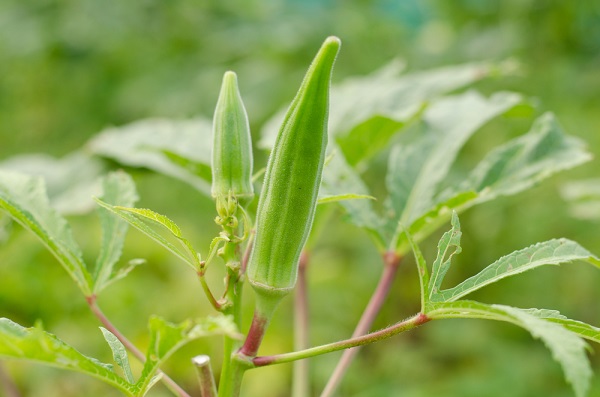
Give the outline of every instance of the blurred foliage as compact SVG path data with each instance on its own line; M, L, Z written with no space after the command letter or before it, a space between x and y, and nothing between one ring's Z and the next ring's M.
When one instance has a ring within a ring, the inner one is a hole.
M427 0L275 1L136 1L2 0L0 8L0 158L37 151L61 156L80 148L92 136L109 125L119 125L150 117L211 116L223 71L231 69L237 73L254 132L292 96L310 58L325 35L338 34L344 43L334 79L372 71L394 58L404 58L410 70L469 61L516 59L521 66L519 75L479 83L483 92L509 88L537 98L541 109L554 111L567 133L584 138L597 158L600 153L600 3L592 1L564 2L558 0L458 1ZM509 384L512 396L571 396L558 367L543 346L515 327L471 320L439 323L364 349L342 384L341 396L389 396L401 389L406 396L504 396ZM569 237L596 253L600 252L600 229L597 221L573 219L556 186L569 179L598 178L598 159L524 193L476 208L461 217L464 249L447 278L448 286L471 275L500 256L535 242L557 237ZM0 249L0 315L29 326L41 318L46 328L86 354L111 361L111 353L78 291L55 261L33 237L16 227ZM312 344L323 343L349 336L380 274L380 259L372 246L355 243L365 235L343 223L337 211L328 218L312 256L321 266L310 269ZM130 277L108 288L98 304L137 345L147 345L147 318L154 313L173 321L210 314L191 271L134 231L127 238L124 260L145 257L149 263L135 270ZM593 324L600 325L598 273L585 266L542 269L476 292L477 300L527 307L552 307ZM206 253L209 240L218 230L212 223L213 202L181 182L140 170L133 170L143 206L171 216ZM119 394L106 386L85 377L19 362L1 364L16 380L24 395L66 396ZM383 327L418 310L418 283L411 258L405 260L391 296L374 326ZM527 121L511 118L492 122L462 150L458 165L469 170L492 147L524 131ZM213 367L219 368L220 339L195 342L166 363L168 372L190 389L196 388L189 357L198 351L213 355ZM248 395L276 395L285 396L289 382L290 365L251 371L245 381ZM285 302L267 336L264 354L291 350L291 300ZM69 218L86 259L99 250L101 232L94 214ZM335 354L311 360L315 391L321 390L337 359ZM599 354L591 357L596 374L590 395L600 395ZM434 255L438 234L425 242L423 249L428 260ZM376 167L364 175L376 189L382 183ZM152 392L152 396L168 395L162 387ZM223 274L212 274L212 282L217 286ZM247 293L247 311L251 308L251 293ZM0 217L0 242L5 227Z

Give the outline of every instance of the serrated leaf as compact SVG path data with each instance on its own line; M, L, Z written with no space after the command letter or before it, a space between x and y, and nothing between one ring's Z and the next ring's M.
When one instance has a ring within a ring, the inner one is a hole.
M398 145L394 147L390 155L386 182L390 195L390 202L399 222L408 226L436 205L435 197L438 191L439 185L445 178L459 151L471 136L483 125L490 120L517 105L522 99L519 95L512 93L496 93L487 99L475 92L471 91L466 93L436 100L424 113L424 128L413 143L405 146Z
M122 164L134 167L144 167L159 173L173 177L189 184L204 194L210 197L210 183L206 178L206 167L210 168L212 133L212 121L201 118L187 120L148 119L118 127L107 128L89 142L87 147L95 154L112 159ZM194 167L189 166L194 163Z
M220 315L221 316L209 317L197 321L188 320L178 324L173 324L155 316L151 317L149 325L150 331L150 343L146 357L146 361L139 380L136 384L140 390L139 396L143 396L149 389L155 381L153 377L162 362L163 362L174 352L186 344L198 338L217 335L225 335L239 340L242 336L238 332L232 317Z
M351 200L357 200L361 199L376 200L376 198L370 195L358 194L348 193L346 194L331 195L325 196L320 196L317 201L317 204L324 204L342 201Z
M335 151L323 171L322 182L319 193L322 196L333 196L350 193L362 196L370 196L368 189L360 177L346 162L341 154ZM379 231L381 222L378 215L373 208L371 200L348 200L344 201L340 201L340 205L347 211L350 222L357 226L366 229L381 245L383 240Z
M554 359L561 365L566 379L572 386L577 397L584 397L588 390L592 372L585 352L586 344L576 333L572 332L556 322L556 317L545 319L539 317L536 312L500 305L487 305L479 302L469 301L430 303L427 314L431 319L452 318L476 318L509 322L524 328L534 337L542 340L552 353Z
M99 180L104 168L100 160L80 151L76 151L59 159L45 154L31 154L14 156L0 162L0 168L24 174L43 177L46 185L46 189L50 204L56 211L63 215L71 215L89 213L95 206L91 196L97 196L101 191L101 185Z
M71 229L66 220L59 215L55 210L51 208L46 194L44 182L42 178L0 170L0 209L4 210L17 222L37 236L48 249L58 260L86 296L90 296L92 288L92 279L83 261L81 251L72 234Z
M469 278L453 288L441 291L432 297L432 301L453 301L465 296L485 286L510 276L516 275L543 265L557 265L578 260L583 260L600 268L600 260L584 248L575 242L565 239L555 239L533 245L524 249L512 253L499 259L476 275Z
M102 327L100 327L101 330L105 339L112 351L115 362L123 371L128 382L132 385L135 381L130 366L128 355L126 350L123 344L119 340L116 336L106 329Z
M124 219L124 220L159 244L178 257L190 266L196 270L197 268L197 257L193 258L188 251L183 251L168 240L144 221L141 219L147 219L143 216L140 220L140 216L124 209L113 206L98 199L96 199L98 204ZM165 227L167 226L161 225L161 226Z
M55 367L83 373L103 381L119 389L128 395L133 396L138 393L138 388L116 374L112 369L112 365L106 364L82 354L53 335L38 328L26 328L5 318L0 318L0 357L4 358L26 360L36 362Z
M461 233L459 220L455 211L452 216L452 228L443 235L438 244L437 256L432 266L432 273L428 288L430 300L434 300L434 298L438 293L444 278L451 265L452 257L459 254L462 250L460 243L462 233Z
M100 218L102 230L102 243L99 255L97 259L93 275L94 281L94 293L97 294L113 280L116 275L113 271L115 265L121 256L128 225L125 221L116 217L109 211L106 208L98 207L98 214ZM134 205L138 198L134 182L128 174L121 171L112 173L103 178L102 182L103 192L101 200L114 206L125 206L129 207Z

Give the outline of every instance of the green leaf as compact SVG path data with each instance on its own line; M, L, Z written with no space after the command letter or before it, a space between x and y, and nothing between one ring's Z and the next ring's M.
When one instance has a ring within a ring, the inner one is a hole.
M330 195L326 196L322 196L318 199L317 204L324 204L348 200L352 200L365 199L376 200L376 198L372 196L363 194L358 194L348 193L346 194Z
M192 321L188 320L178 324L170 323L156 316L151 317L149 324L150 332L150 343L146 357L146 361L139 380L136 385L140 390L139 396L144 396L153 384L154 376L160 365L174 352L186 344L198 338L217 335L226 335L232 338L239 339L242 337L238 332L232 317L220 315L213 317L208 317L204 319Z
M371 196L368 189L360 177L346 162L342 155L338 152L334 151L323 171L322 182L319 193L322 196L335 196L349 193L362 196ZM347 211L350 222L359 227L366 229L375 239L381 246L383 243L383 238L380 233L380 226L381 222L373 207L371 200L347 200L340 201L340 205Z
M106 341L111 349L113 353L113 357L117 365L122 368L124 374L128 382L132 384L135 382L130 366L128 355L124 345L120 342L116 336L106 329L100 326L100 328Z
M572 215L577 218L587 220L600 220L600 179L596 178L594 179L590 179L568 182L561 187L561 194L563 197L570 205L569 210Z
M510 276L516 275L543 265L557 265L578 260L586 261L600 268L600 260L588 251L575 242L565 239L555 239L533 245L524 249L512 253L499 259L476 275L469 278L453 288L441 291L432 297L432 301L453 301L465 296L485 286Z
M140 209L119 207L111 205L96 198L98 204L124 219L128 223L161 245L196 270L198 269L199 261L197 253L191 248L191 244L181 236L181 232L177 225L165 216L159 214L147 209ZM172 236L176 237L180 243L184 244L185 251L183 251L168 240L153 228L146 223L143 219L148 219L162 226L168 230Z
M435 197L438 192L439 185L447 175L459 151L470 137L488 121L517 105L522 99L519 95L512 93L496 93L487 99L473 91L462 94L436 100L425 112L423 129L414 142L406 146L398 145L394 147L390 156L386 181L390 195L390 203L398 219L402 224L409 225L436 205Z
M472 301L458 301L455 302L431 303L427 314L431 319L454 318L477 318L509 322L524 328L534 337L542 340L552 353L553 357L562 367L566 379L572 386L577 397L584 397L588 391L592 372L585 352L587 344L577 335L556 322L557 318L544 319L531 310L524 310L512 307L499 305L489 305Z
M189 184L204 194L210 197L210 182L206 178L206 167L210 168L212 133L212 121L201 118L187 120L147 119L119 127L108 128L92 139L88 144L88 148L92 153L109 158L122 164L134 167L144 167L165 175L173 177Z
M94 293L98 294L117 275L113 273L113 268L121 256L128 225L125 221L116 217L106 209L102 207L98 207L98 213L102 228L102 244L93 274L94 282ZM111 205L126 206L131 207L137 202L138 198L134 183L130 176L121 171L112 173L102 179L103 193L100 199Z
M418 245L414 240L411 235L408 231L404 230L404 232L406 239L412 250L414 255L418 273L420 284L421 306L421 311L425 312L426 308L429 303L429 277L427 264L421 251Z
M526 189L560 171L572 168L590 160L591 156L585 149L584 143L579 139L565 135L553 114L547 113L537 119L528 133L501 146L489 153L473 171L460 190L473 190L478 192L479 196L475 202L479 203L491 200L499 196L513 195Z
M459 254L462 250L460 243L462 233L460 229L460 222L455 211L452 216L452 228L443 235L438 244L438 251L437 256L432 266L432 275L428 287L430 300L435 300L444 278L451 265L452 257Z
M70 226L55 210L51 208L46 194L44 182L42 178L0 170L0 208L6 211L11 217L25 228L35 234L62 265L86 296L91 295L92 285L92 280L83 260L81 251L74 239Z
M112 365L106 364L82 354L53 335L44 331L38 327L32 328L25 328L5 318L0 318L0 358L19 359L37 362L55 367L83 373L101 380L119 389L130 396L136 395L138 391L137 387L130 384L113 371Z
M591 325L583 322L567 318L566 316L562 315L557 310L539 309L525 309L526 312L537 317L545 319L559 324L570 331L575 333L584 338L597 343L600 343L600 328Z
M39 176L44 178L47 193L51 206L62 215L84 214L90 212L95 206L91 196L97 196L101 191L101 185L99 180L104 168L100 160L78 150L60 159L44 154L36 154L20 155L9 158L0 163L0 168L33 176Z

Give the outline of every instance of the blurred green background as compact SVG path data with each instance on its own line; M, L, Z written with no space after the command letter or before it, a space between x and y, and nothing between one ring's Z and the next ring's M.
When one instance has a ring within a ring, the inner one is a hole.
M519 0L489 1L462 0L350 1L231 1L3 0L0 4L0 161L16 154L42 152L61 157L77 149L103 128L154 116L181 118L212 115L223 71L236 70L256 138L263 123L293 96L307 65L324 37L335 33L344 42L333 80L370 72L394 58L404 59L412 70L476 60L517 59L521 65L519 74L476 85L483 93L513 89L535 98L540 109L554 111L567 132L585 139L596 157L600 151L600 1ZM472 320L440 322L362 350L339 391L342 396L572 396L559 368L543 345L513 326ZM596 254L600 253L600 224L571 218L557 188L567 180L600 176L598 159L514 197L500 199L463 214L463 251L448 276L449 284L467 277L500 256L533 243L556 237L575 239ZM0 317L8 317L28 327L40 318L47 329L87 354L110 362L110 353L82 297L63 270L34 238L17 227L0 248ZM311 343L325 343L349 336L377 281L381 267L377 253L361 232L345 225L336 212L316 248L310 273ZM211 314L192 272L135 231L129 234L125 258L145 257L149 263L107 290L98 302L116 325L141 347L145 345L147 317L155 312L172 321ZM557 309L570 317L600 326L600 273L584 265L569 265L558 268L544 268L487 288L473 297L485 302ZM142 198L140 205L171 216L203 250L218 230L213 224L213 202L181 182L140 170L132 170ZM14 377L24 396L118 396L117 392L94 379L26 363L9 362L2 365ZM417 280L411 258L407 259L375 327L398 321L418 310ZM291 365L251 371L245 381L247 396L288 396ZM169 374L192 390L196 381L188 358L197 353L211 353L218 368L221 341L217 338L192 344L166 363ZM291 302L288 298L268 334L264 354L291 350ZM525 131L501 121L486 127L462 152L465 159L481 157L488 138L498 143ZM71 218L79 242L91 260L100 243L99 221L92 215ZM321 391L339 355L334 354L311 359L314 392ZM595 376L591 396L600 396L600 359L592 354ZM427 259L433 255L439 233L423 244ZM223 274L212 273L212 283L218 287ZM160 386L150 396L169 395ZM257 165L264 164L265 156L257 151ZM248 290L247 310L250 317L251 295Z

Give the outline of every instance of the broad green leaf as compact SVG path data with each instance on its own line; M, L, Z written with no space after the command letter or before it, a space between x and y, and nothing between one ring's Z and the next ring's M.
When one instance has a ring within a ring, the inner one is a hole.
M197 258L192 257L187 250L182 250L168 240L156 230L148 225L143 219L148 219L144 217L128 211L129 210L114 206L97 199L96 200L98 204L124 219L128 223L155 241L195 269L197 269ZM169 228L169 226L160 225L168 229L173 236L173 232Z
M132 373L127 352L123 344L119 340L116 336L106 329L102 327L100 327L101 330L105 339L112 351L115 362L123 371L128 382L131 384L136 383Z
M178 324L170 323L156 316L151 317L149 324L150 332L150 342L146 357L146 361L139 380L136 384L140 390L139 396L143 396L150 388L156 372L161 364L174 352L186 344L198 338L217 335L227 335L238 340L242 337L238 332L232 317L220 315L213 317L208 317L204 319L194 321L188 320Z
M485 63L476 63L447 67L398 76L401 68L395 63L364 77L354 77L332 87L330 105L329 130L342 149L349 163L354 165L385 148L392 135L417 116L431 99L470 84L488 76L492 70L497 69L497 65ZM265 125L259 145L264 148L271 148L285 112L280 112Z
M570 205L569 210L574 217L587 220L600 220L600 179L596 178L597 179L590 179L568 182L561 187L561 193L563 197Z
M437 256L432 266L432 273L428 288L430 300L434 300L440 288L444 278L451 265L452 257L459 254L462 250L460 243L462 233L460 229L460 222L455 211L452 216L452 228L443 235L438 244L438 251Z
M128 225L125 221L116 217L109 211L102 207L98 207L98 213L102 228L102 243L99 255L97 259L93 275L94 281L94 293L98 294L115 276L113 272L114 267L121 256ZM102 179L103 193L100 200L115 206L123 206L132 207L138 199L134 183L130 176L121 171L112 173Z
M346 162L342 155L336 151L334 151L323 171L322 182L319 193L321 197L332 196L349 193L362 196L370 196L368 189L360 177ZM357 226L366 229L375 239L381 246L384 242L379 230L381 222L378 215L374 209L371 200L347 200L340 201L340 205L346 210L350 221Z
M342 201L350 200L365 199L376 200L376 198L372 196L363 194L358 194L349 193L345 194L332 195L324 196L320 196L316 204L324 204Z
M427 314L431 319L452 318L477 318L509 322L524 328L534 337L542 340L552 353L554 359L561 365L566 379L572 386L577 397L584 397L588 391L592 372L585 352L587 345L578 335L560 324L555 317L547 319L542 318L538 316L539 312L535 312L502 305L489 305L472 301L458 301L454 302L431 303Z
M526 312L537 317L560 324L565 328L575 333L584 338L597 343L600 343L600 328L591 325L586 323L568 318L556 310L540 309L525 309Z
M501 146L489 153L473 171L460 190L473 190L479 193L477 203L491 200L502 195L512 195L522 191L558 172L575 167L591 159L591 155L586 151L584 143L577 138L565 135L553 114L547 113L537 119L528 133Z
M43 154L36 154L20 155L9 158L0 163L0 168L33 176L39 176L44 178L47 193L51 206L62 215L82 214L90 212L95 206L92 196L97 196L101 191L101 185L99 179L103 171L103 166L100 160L82 152L78 151L59 159Z
M70 227L64 218L59 215L50 205L46 194L44 182L42 178L0 170L0 208L7 212L12 218L37 236L48 249L55 256L85 295L90 296L92 289L92 280L83 260L81 251L74 238Z
M453 288L441 291L432 297L432 301L453 301L465 296L485 286L510 276L522 273L543 265L557 265L578 260L586 261L600 268L600 260L588 251L575 242L565 239L555 239L533 245L524 249L512 253L499 259L476 275L469 278Z
M438 192L439 185L447 175L459 151L471 136L487 122L518 104L522 99L519 95L512 93L496 93L487 99L474 91L440 99L433 102L423 115L424 123L420 132L415 141L408 144L395 146L390 155L386 181L390 195L390 203L398 219L402 224L409 225L436 205L435 197Z
M151 119L139 121L124 126L108 128L92 139L88 144L89 149L95 154L112 159L122 164L134 167L144 167L152 170L184 181L206 195L210 195L210 182L207 178L206 167L210 167L212 132L212 121L201 118L188 120Z
M405 237L412 250L414 255L418 273L420 284L421 306L421 311L424 313L429 302L429 276L427 264L421 251L418 245L414 240L411 235L408 231L404 230Z
M137 395L139 389L116 374L113 369L112 365L102 363L97 360L84 355L55 336L42 330L38 327L30 328L23 327L5 318L0 318L0 358L26 360L40 363L64 369L80 372L101 380L119 389L129 396Z

